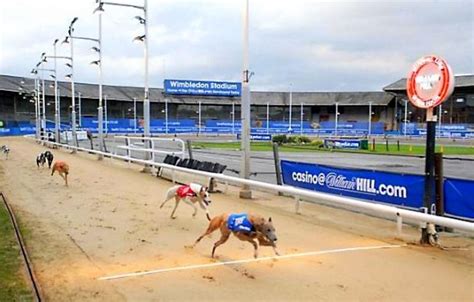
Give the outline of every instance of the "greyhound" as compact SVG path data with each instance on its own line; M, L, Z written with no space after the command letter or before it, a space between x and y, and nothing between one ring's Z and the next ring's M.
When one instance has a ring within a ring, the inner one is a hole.
M0 151L4 154L6 159L8 159L9 151L10 153L10 149L7 145L3 145L0 147Z
M52 177L56 170L59 174L65 181L65 185L68 186L67 175L68 177L69 171L69 166L66 162L62 161L56 161L53 166L51 175Z
M198 203L203 210L205 210L207 219L211 220L208 209L208 207L211 202L209 198L208 187L193 183L187 185L177 185L172 187L167 191L165 199L161 205L160 204L160 209L170 200L174 197L175 201L175 206L172 212L170 217L173 219L177 218L174 215L177 208L181 200L188 204L192 206L194 210L193 217L195 217L197 213L197 208L195 204Z
M49 151L46 151L41 153L37 156L36 161L38 168L41 166L42 168L46 162L47 159L48 163L48 168L50 169L54 158L53 154Z
M253 239L256 239L261 246L272 246L275 253L278 257L280 255L276 248L276 243L277 239L271 217L267 220L259 215L242 213L240 214L225 214L225 213L215 217L211 220L207 229L204 234L199 237L191 247L192 249L203 238L218 229L220 229L221 237L214 245L211 256L214 258L216 248L226 242L229 238L231 233L241 240L250 242L254 248L254 258L258 258L258 243Z

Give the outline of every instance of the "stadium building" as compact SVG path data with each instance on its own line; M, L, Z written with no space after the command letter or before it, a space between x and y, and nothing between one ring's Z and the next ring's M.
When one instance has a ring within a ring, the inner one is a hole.
M301 119L309 127L316 129L323 125L334 124L336 117L336 106L339 113L338 123L367 123L369 118L369 105L372 109L372 122L382 124L385 131L397 131L404 120L406 104L408 122L420 123L424 121L424 111L412 107L406 98L405 79L401 79L384 87L382 91L360 92L279 92L267 92L253 91L251 97L251 114L253 127L258 127L265 123L268 117L270 122L289 123L290 98L292 105L292 125L299 127ZM151 119L165 119L166 112L168 120L194 120L197 124L201 112L201 125L210 120L220 120L231 121L235 115L235 122L240 121L240 96L210 96L166 94L162 88L150 88ZM35 113L35 106L33 98L34 78L0 75L0 115L1 125L9 127L28 124L34 125ZM103 85L103 93L107 119L133 119L136 111L137 120L143 118L143 87L138 87ZM456 76L456 84L453 95L442 105L442 122L446 124L474 123L474 75ZM96 118L98 103L98 84L75 83L77 111L82 118ZM61 106L60 111L61 124L70 124L71 102L71 82L58 82L58 91ZM54 121L54 90L52 81L45 81L46 103L46 116L49 121Z

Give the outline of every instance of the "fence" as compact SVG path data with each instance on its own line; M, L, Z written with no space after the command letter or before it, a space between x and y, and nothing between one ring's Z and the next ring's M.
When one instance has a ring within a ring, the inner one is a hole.
M184 172L212 178L219 180L227 184L247 185L250 187L257 188L274 192L280 192L295 196L296 202L296 207L299 208L299 202L300 198L304 198L315 203L319 200L325 200L355 209L369 212L378 216L383 216L387 215L397 219L398 230L401 226L403 218L422 223L430 223L470 232L474 232L474 223L459 220L455 219L426 214L409 210L402 209L387 205L370 203L347 197L339 196L287 186L276 185L253 180L240 178L221 174L188 169L172 165L133 158L79 147L56 143L51 144L68 149L86 152L103 156L132 162L148 166L166 168L171 170Z

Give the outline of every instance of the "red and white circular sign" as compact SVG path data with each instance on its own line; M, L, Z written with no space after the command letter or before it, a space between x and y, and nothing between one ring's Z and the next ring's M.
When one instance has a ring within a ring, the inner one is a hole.
M410 101L415 107L427 109L435 107L443 102L452 94L454 87L454 76L450 67L445 60L437 56L432 55L420 58L414 65L407 78L407 94Z

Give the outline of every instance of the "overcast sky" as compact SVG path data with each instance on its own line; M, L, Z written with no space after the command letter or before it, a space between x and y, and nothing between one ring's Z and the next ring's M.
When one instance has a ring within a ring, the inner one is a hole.
M474 73L474 0L376 0L372 1L268 0L250 0L250 69L256 73L251 82L252 90L288 91L291 82L294 91L364 91L377 90L405 76L414 61L423 55L438 54L446 59L456 74ZM209 80L240 81L242 58L242 16L243 0L149 0L150 87L162 87L163 78ZM72 18L78 16L75 35L98 37L98 16L91 14L96 5L94 0L12 0L0 2L0 74L28 76L43 51L51 55L53 50L52 43L55 38L63 39ZM133 17L141 12L135 9L106 6L103 18L103 59L104 83L109 84L142 86L144 77L143 44L132 42L133 37L143 33L143 28ZM90 49L93 44L83 41L75 41L75 81L95 83L97 79L97 67L88 64L97 57ZM69 55L69 45L58 46L58 55ZM68 71L63 62L58 61L59 76L63 77ZM127 3L142 5L142 0L128 0Z

